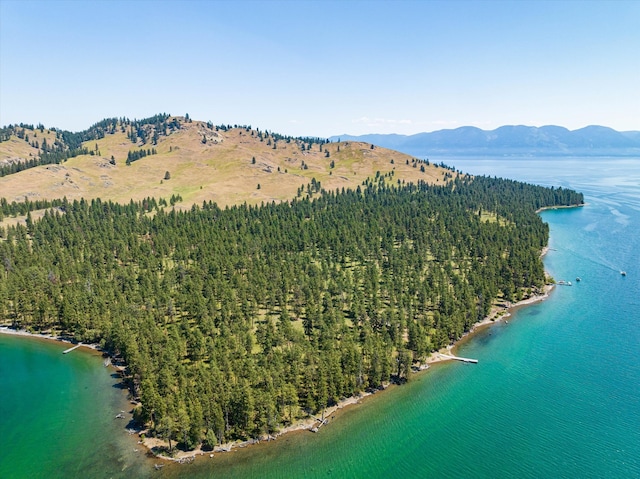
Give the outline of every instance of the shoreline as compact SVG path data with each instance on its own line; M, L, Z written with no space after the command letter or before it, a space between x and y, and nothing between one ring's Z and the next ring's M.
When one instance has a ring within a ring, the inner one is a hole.
M448 348L446 348L454 353L458 346L472 338L474 334L487 327L501 322L508 319L520 308L541 302L547 299L555 288L555 284L545 284L542 294L537 294L515 303L509 303L499 306L493 306L490 314L481 321L477 323L457 341Z
M191 451L183 451L179 450L171 457L152 451L157 447L167 447L167 443L157 438L147 438L141 439L141 443L155 458L177 463L188 463L199 458L214 458L216 453L230 452L252 445L273 441L288 433L300 431L318 432L321 426L330 424L335 418L336 413L350 406L361 403L361 401L380 392L384 392L396 385L395 383L384 382L382 388L372 391L365 391L353 396L341 400L336 404L325 409L323 416L324 420L313 415L305 419L301 419L273 434L254 439L243 441L232 441L215 447L209 451L202 451L202 445ZM428 370L431 365L455 360L448 355L455 354L456 349L465 342L473 338L476 333L492 325L497 324L510 317L520 308L541 302L547 299L556 284L545 284L542 294L536 294L515 303L505 303L493 306L490 313L481 321L477 323L459 339L446 347L432 353L421 363L413 367L413 374L418 374ZM541 252L540 256L544 257L549 250L547 245Z
M233 441L216 446L211 450L203 450L201 445L190 451L177 450L170 458L157 449L167 447L168 443L159 438L142 436L147 432L147 428L134 431L138 438L138 444L146 448L148 457L175 463L189 463L200 457L214 458L215 453L229 452L252 445L273 441L286 434L298 431L318 432L321 427L333 421L340 410L359 403L366 398L380 392L385 391L395 383L385 382L379 390L368 390L347 398L342 399L335 404L325 409L321 417L311 416L294 422L275 433L244 441ZM531 296L515 303L509 302L494 304L489 314L483 320L476 323L455 342L437 351L433 352L422 362L413 367L413 374L418 374L429 369L430 365L453 360L449 355L454 354L459 346L472 338L478 332L486 328L509 318L517 309L546 300L556 285L552 283L545 285L542 292ZM0 334L10 335L80 346L79 349L92 353L111 356L97 344L76 343L64 337L51 334L32 333L25 330L16 330L7 325L0 324ZM122 373L127 366L118 366L110 364L115 370ZM541 258L545 256L550 249L547 245L540 253Z
M286 434L305 431L317 433L321 427L328 424L334 420L336 414L343 409L354 404L358 404L364 399L388 388L393 384L385 383L382 388L374 392L366 391L354 396L340 400L337 404L326 408L323 416L319 417L313 415L297 421L273 434L263 435L258 438L250 439L243 441L232 441L217 445L211 450L203 450L201 445L191 451L183 451L175 448L173 457L153 450L161 446L165 448L169 445L162 439L151 437L140 438L139 444L145 447L153 458L176 463L189 463L199 458L214 458L215 454L231 452L264 442L271 442ZM143 430L137 434L142 434L147 430Z
M587 203L582 203L584 204L568 205L563 205L544 207L538 209L534 212L537 214L544 211L560 209L579 208L584 207L588 205Z
M4 334L14 336L26 337L34 339L41 339L50 342L54 342L72 345L81 348L85 348L104 354L108 354L97 344L75 342L65 338L64 336L58 336L47 333L34 333L24 330L19 330L5 324L0 324L0 334Z
M342 399L338 403L326 408L323 415L319 417L311 415L307 418L301 419L281 429L277 433L243 441L233 441L218 445L211 450L203 450L201 445L190 451L177 450L172 457L165 455L157 448L166 448L169 444L161 439L154 437L141 437L148 429L135 430L138 437L138 444L147 449L147 455L151 458L178 464L189 463L199 458L213 458L216 453L230 452L263 442L270 442L286 434L301 431L317 432L322 426L330 424L335 419L335 415L343 409L359 403L366 398L393 387L394 383L384 382L381 389L364 391L356 395ZM555 285L547 284L544 288L544 292L527 298L515 303L505 303L492 306L490 313L481 321L477 323L459 339L446 347L432 353L422 362L413 367L413 374L418 374L428 370L432 364L453 361L451 357L445 355L455 354L456 348L473 337L478 331L507 319L519 308L543 301L548 298ZM109 354L96 344L77 343L63 337L50 334L31 333L25 330L16 330L7 325L0 325L0 334L15 336L73 345L80 345L79 349L85 352L104 355ZM111 364L116 371L122 372L125 368ZM546 247L541 252L542 258L550 248Z
M89 343L75 342L64 336L49 334L51 333L34 333L24 330L17 330L6 324L0 323L0 334L11 336L22 337L34 340L39 340L51 343L59 343L74 346L68 353L70 353L77 349L82 352L105 358L109 362L104 365L110 367L114 371L120 374L124 379L124 373L126 369L126 365L122 364L121 359L116 358L98 344L94 343ZM64 351L60 353L66 354Z

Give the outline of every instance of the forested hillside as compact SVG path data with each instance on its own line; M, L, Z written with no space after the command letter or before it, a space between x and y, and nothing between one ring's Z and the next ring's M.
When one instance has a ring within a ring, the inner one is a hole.
M545 279L539 251L548 241L548 228L534 212L542 206L582 204L582 195L569 190L537 187L507 180L453 175L445 185L406 184L387 172L354 191L312 192L316 199L302 197L289 202L221 209L211 201L182 212L164 208L166 201L149 199L124 205L99 200L61 201L47 210L42 219L0 229L0 316L16 327L39 331L60 330L79 340L97 342L125 359L139 404L135 416L156 435L192 447L204 440L209 445L237 438L257 437L364 389L379 387L384 381L407 379L412 363L457 339L487 314L494 299L519 299L542 287Z

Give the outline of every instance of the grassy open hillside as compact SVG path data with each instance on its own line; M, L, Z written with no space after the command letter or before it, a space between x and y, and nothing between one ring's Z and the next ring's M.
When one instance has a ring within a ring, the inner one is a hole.
M446 170L417 162L409 155L359 142L322 143L280 138L276 135L243 127L219 128L209 123L187 120L182 117L170 117L180 127L158 137L155 145L148 138L145 145L140 139L134 144L129 137L129 128L118 128L99 139L82 143L92 154L80 155L58 164L42 165L0 178L0 196L10 201L63 198L100 198L123 202L151 197L168 198L175 194L183 197L178 207L187 208L193 204L211 200L222 206L245 203L253 204L291 199L297 196L299 188L310 184L314 178L325 189L355 188L368 178L387 174L389 181L413 181L442 182ZM37 156L38 150L12 134L11 139L0 143L0 159L26 159ZM55 132L25 129L31 141L46 136L50 144L55 138ZM140 150L151 151L157 152L126 165L128 153ZM147 124L150 137L154 129ZM168 171L170 179L164 179Z
M22 137L19 137L14 132L7 141L0 142L0 166L2 166L17 162L23 162L38 157L41 152L41 147L43 143L53 145L56 139L56 135L55 131L43 128L41 129L36 128L34 129L28 127L22 128L17 127L16 132Z

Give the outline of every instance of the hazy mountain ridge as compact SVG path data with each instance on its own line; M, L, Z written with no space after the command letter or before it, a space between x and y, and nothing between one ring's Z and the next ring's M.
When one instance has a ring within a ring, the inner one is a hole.
M334 136L329 139L366 141L377 145L402 151L416 156L427 155L480 155L484 154L542 156L640 156L640 131L620 132L610 128L594 125L575 130L553 125L539 127L506 125L493 130L483 130L479 128L468 126L412 135L384 134L373 134L356 136L348 135Z

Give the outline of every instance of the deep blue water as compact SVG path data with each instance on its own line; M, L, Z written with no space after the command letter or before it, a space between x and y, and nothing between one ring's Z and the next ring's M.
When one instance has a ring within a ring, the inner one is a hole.
M270 443L202 460L187 466L168 466L159 472L130 452L131 444L115 436L108 445L98 441L101 461L90 460L96 453L95 445L63 447L44 440L38 430L50 427L42 424L15 432L15 420L8 421L0 415L0 477L63 477L55 471L75 471L89 477L271 477L562 478L640 478L640 159L544 159L466 160L442 159L446 163L468 173L500 176L546 185L569 187L585 192L587 207L543 212L542 217L551 227L550 251L545 259L546 268L555 278L573 281L572 287L557 287L547 301L518 310L507 324L499 323L482 331L460 347L459 354L480 359L477 365L454 363L439 365L413 379L409 384L378 395L347 411L317 434L295 433ZM70 380L68 394L91 383L110 384L93 376L108 375L96 359L91 374L70 373L65 377L89 377L88 384ZM31 372L21 376L19 386L27 392L42 387L42 375ZM0 337L0 363L6 359L8 348L24 350L24 340ZM33 447L42 449L24 472L5 466L11 463L26 464L15 455L29 454ZM113 411L111 400L94 408L97 417ZM108 386L105 395L117 398L118 390ZM30 407L33 415L41 414L36 400ZM27 447L17 450L12 441L24 442ZM93 433L95 437L105 436L99 428ZM8 402L4 388L0 400ZM39 394L47 398L46 386ZM85 465L74 470L72 464Z

